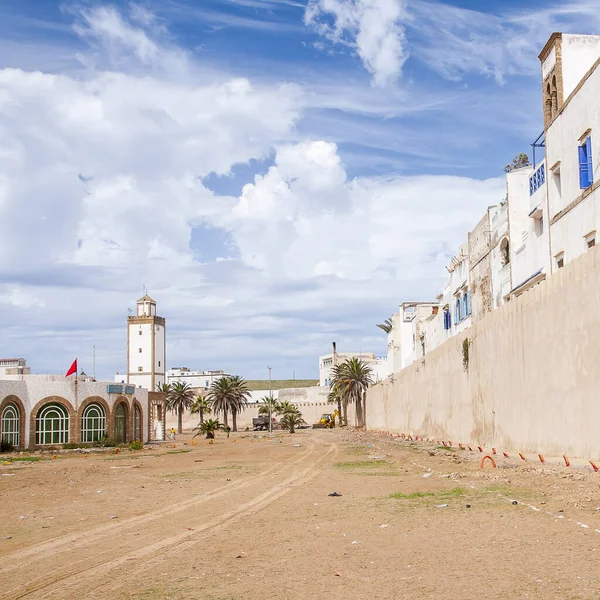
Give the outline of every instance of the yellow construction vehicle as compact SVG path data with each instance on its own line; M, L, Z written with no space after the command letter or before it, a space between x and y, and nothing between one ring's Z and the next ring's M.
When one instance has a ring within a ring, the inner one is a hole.
M335 421L339 414L337 408L333 413L329 413L323 414L319 422L313 425L313 429L316 428L335 428Z

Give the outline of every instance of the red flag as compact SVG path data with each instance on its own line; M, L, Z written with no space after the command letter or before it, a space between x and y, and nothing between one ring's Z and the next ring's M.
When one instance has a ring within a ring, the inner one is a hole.
M77 360L76 358L67 372L65 376L66 377L67 377L75 373L76 375L77 371Z

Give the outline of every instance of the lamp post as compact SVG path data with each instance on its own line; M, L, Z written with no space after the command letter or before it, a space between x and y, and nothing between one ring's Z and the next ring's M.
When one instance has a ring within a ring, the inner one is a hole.
M268 369L269 373L269 433L272 433L272 407L273 405L272 400L271 379L271 368L269 365Z

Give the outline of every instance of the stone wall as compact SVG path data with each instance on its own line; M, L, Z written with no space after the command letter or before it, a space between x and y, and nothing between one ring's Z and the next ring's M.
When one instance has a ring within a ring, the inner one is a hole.
M526 293L497 309L459 335L455 336L412 365L370 389L367 402L367 425L369 429L427 436L512 450L584 457L597 457L600 453L600 404L597 399L600 382L600 320L598 314L600 303L600 264L597 246ZM463 365L465 339L468 340L468 366Z

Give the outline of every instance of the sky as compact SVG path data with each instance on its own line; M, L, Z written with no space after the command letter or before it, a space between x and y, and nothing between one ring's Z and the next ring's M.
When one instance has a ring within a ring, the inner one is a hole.
M271 365L274 379L318 377L318 356L329 352L334 340L340 351L386 352L385 334L375 326L397 311L400 302L434 300L444 280L446 264L487 208L505 197L502 167L520 152L527 152L542 130L539 52L552 32L600 34L598 1L466 0L170 0L56 2L52 0L0 0L0 357L26 357L34 372L62 373L78 356L80 367L91 373L93 345L96 349L96 377L109 379L126 368L126 317L146 287L167 322L167 365L209 370L221 369L249 378L266 378Z

